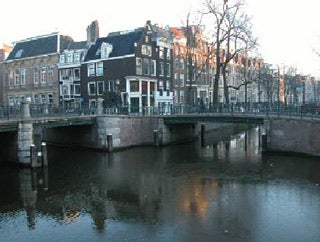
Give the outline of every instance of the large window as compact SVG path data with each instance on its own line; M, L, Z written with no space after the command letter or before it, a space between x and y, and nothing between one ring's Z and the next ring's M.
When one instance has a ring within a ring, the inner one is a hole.
M155 76L156 74L156 61L155 60L151 60L150 71L151 76Z
M151 56L152 54L152 47L147 45L142 45L142 54L144 55Z
M149 75L150 73L150 67L149 66L150 60L146 58L144 58L143 61L143 74L145 75Z
M103 95L105 88L104 81L98 81L97 84L97 94L99 95Z
M13 86L14 84L14 73L11 69L8 74L8 84L9 86Z
M26 69L21 69L20 72L20 81L21 85L26 85Z
M166 66L166 71L167 77L170 77L171 75L171 67L170 63L167 63Z
M53 82L54 77L53 74L54 76L54 71L52 66L51 65L48 69L48 79L47 77L48 81L49 82Z
M96 83L94 82L89 82L88 85L88 95L96 95Z
M96 75L99 76L103 76L103 62L98 62L96 65Z
M46 67L42 67L41 70L41 83L46 83L47 79L47 72Z
M159 66L160 70L159 68L159 74L160 76L164 76L164 63L162 62L160 62L160 68Z
M75 68L74 71L74 79L75 81L79 81L80 79L80 74L81 76L80 69L81 68Z
M62 69L61 68L60 73L61 80L68 80L72 77L71 70L72 69Z
M38 84L39 82L39 73L37 68L34 68L33 71L33 76L34 84Z
M87 69L88 73L88 76L95 76L95 64L93 63L89 63L87 67L88 71Z
M136 74L138 75L142 75L142 59L137 57L136 60Z
M139 81L130 81L130 92L139 92L140 88L139 90Z
M16 86L20 85L20 75L19 70L15 70L14 79L14 85Z
M81 94L81 89L80 84L74 84L74 95L76 96L80 96Z

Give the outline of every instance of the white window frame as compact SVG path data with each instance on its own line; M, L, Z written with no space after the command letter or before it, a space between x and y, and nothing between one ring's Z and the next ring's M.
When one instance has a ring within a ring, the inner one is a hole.
M26 85L26 69L21 69L20 72L20 84L22 85Z
M142 58L138 57L136 57L136 74L138 75L142 75Z
M103 94L105 90L105 88L104 81L98 81L97 84L97 95L103 95ZM102 90L100 90L100 85L102 85Z
M95 76L95 63L88 63L87 67L87 71L88 73L87 72L88 77L93 76Z
M96 76L103 76L103 62L97 62L96 65Z
M88 91L88 95L91 96L95 96L96 94L97 89L96 86L96 82L88 82L88 87L87 85ZM90 86L93 85L93 89L95 89L91 92Z
M33 71L33 80L34 84L39 84L39 73L38 68L34 68Z

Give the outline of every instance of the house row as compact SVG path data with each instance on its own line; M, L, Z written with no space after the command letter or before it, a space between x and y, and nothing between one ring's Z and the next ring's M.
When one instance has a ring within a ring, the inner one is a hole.
M4 61L0 62L1 102L3 106L15 106L28 99L32 104L47 104L57 107L72 108L85 105L89 107L95 107L99 98L104 98L106 106L128 107L132 110L139 110L144 107L158 107L167 112L174 105L180 105L209 104L213 99L213 84L216 65L213 55L212 46L203 34L203 26L173 27L162 28L147 21L144 26L128 31L113 32L104 37L99 37L99 24L96 20L87 27L87 41L76 42L69 36L62 35L58 32L30 38L16 42ZM235 86L241 80L238 67L243 65L243 57L237 55L230 68L229 75L230 83ZM231 92L230 101L235 102L243 101L243 88ZM223 90L223 84L221 79L219 87L219 101L224 103ZM224 55L222 52L221 57L223 62ZM257 65L252 62L251 66Z

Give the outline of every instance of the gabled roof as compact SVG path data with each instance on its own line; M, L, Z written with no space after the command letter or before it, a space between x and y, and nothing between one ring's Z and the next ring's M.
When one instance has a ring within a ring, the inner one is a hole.
M70 45L74 42L72 38L68 36L59 35L58 33L54 33L50 35L36 37L27 39L16 43L13 49L10 53L6 60L6 61L10 60L14 60L33 57L44 55L53 54L60 52L70 47ZM58 50L58 35L60 38L60 50Z
M86 56L85 61L95 60L101 58L101 55L99 50L103 42L111 44L113 48L112 47L112 52L110 53L109 58L115 57L119 57L134 54L134 50L135 44L136 43L140 42L143 36L144 30L143 28L139 28L133 31L119 32L115 32L111 33L106 37L97 39L96 43L90 47Z

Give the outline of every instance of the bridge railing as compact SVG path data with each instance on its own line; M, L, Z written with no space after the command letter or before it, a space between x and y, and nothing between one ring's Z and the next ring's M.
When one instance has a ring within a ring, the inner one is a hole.
M125 106L119 107L109 107L103 109L103 114L114 115L148 116L161 115L197 114L201 115L202 114L235 114L266 115L264 116L273 115L284 116L320 118L320 106L308 104L300 106L279 105L275 104L222 104L212 105L214 104L206 105L166 105L159 107L146 107L148 106L140 107ZM63 107L58 107L54 105L41 104L41 105L29 104L30 111L30 115L32 118L53 117L70 116L91 115L95 115L97 110L87 105ZM0 106L0 120L6 120L21 119L21 106Z

